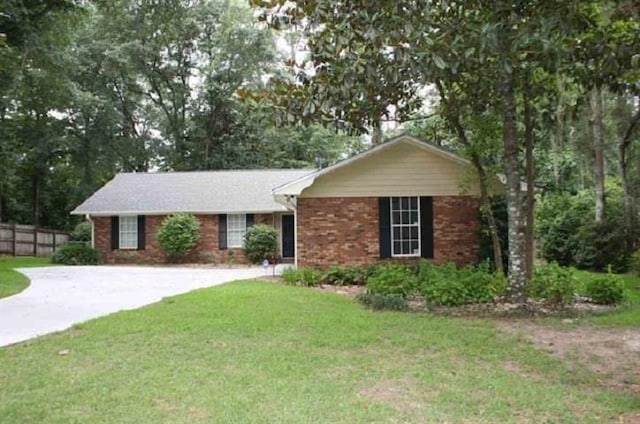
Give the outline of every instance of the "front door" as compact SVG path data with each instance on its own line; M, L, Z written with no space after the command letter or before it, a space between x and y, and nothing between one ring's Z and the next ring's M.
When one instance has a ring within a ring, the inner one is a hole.
M282 258L293 258L295 254L294 221L294 215L282 215Z

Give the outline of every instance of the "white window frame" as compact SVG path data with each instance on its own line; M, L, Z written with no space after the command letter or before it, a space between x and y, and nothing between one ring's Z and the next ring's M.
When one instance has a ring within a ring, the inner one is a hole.
M227 214L227 248L243 248L244 242L244 238L247 230L246 223L246 214ZM232 237L236 237L236 241L239 234L239 244L233 240L232 241Z
M135 215L127 215L123 216L119 216L119 249L126 250L134 250L138 249L138 217ZM129 241L129 243L125 243L123 240ZM126 239L123 235L127 235ZM133 235L133 238L130 237Z
M421 221L420 198L419 196L394 196L389 199L389 205L390 232L391 254L392 257L421 257ZM417 252L409 253L395 253L394 232L394 228L400 228L401 233L403 228L413 228L417 226L418 232L418 247ZM402 224L402 218L399 224L394 224L394 211L398 212L402 215L402 211L408 211L410 216L412 211L417 212L417 223ZM409 199L409 209L402 209L402 199ZM400 209L394 209L393 204L393 199L399 199ZM411 198L416 200L417 209L412 209L410 205L411 203Z

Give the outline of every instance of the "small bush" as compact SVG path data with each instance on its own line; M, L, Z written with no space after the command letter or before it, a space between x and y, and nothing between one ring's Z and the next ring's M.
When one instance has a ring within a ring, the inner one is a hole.
M333 266L322 276L323 283L331 285L341 286L352 285L362 285L366 284L367 278L373 275L374 268L370 266Z
M184 255L193 249L197 244L200 238L200 224L197 218L191 214L177 214L166 217L161 224L157 234L157 238L161 247L170 258L176 258Z
M398 295L404 297L414 294L416 291L416 276L408 270L405 266L399 265L388 265L383 267L374 275L368 278L366 285L369 293L383 295Z
M289 285L310 287L311 286L316 286L320 284L322 280L323 275L321 271L311 268L301 268L297 269L293 268L288 268L283 271L282 276L281 276L284 282Z
M357 300L365 306L375 310L390 310L401 311L407 309L408 305L404 297L398 294L385 294L363 293L357 296Z
M487 262L477 266L468 266L460 269L453 264L433 265L425 262L420 265L418 273L420 292L429 303L447 306L456 306L468 303L485 303L493 301L497 297L503 295L506 289L506 278L501 274L492 272Z
M622 278L610 272L605 276L599 277L588 281L585 286L584 295L589 298L596 304L613 305L621 303L625 298L624 288Z
M90 222L84 221L75 226L74 230L70 234L70 241L79 242L90 242L92 234L92 227Z
M57 248L51 259L52 263L67 265L95 265L99 263L99 253L93 248L84 244L70 243Z
M277 251L277 238L278 234L276 229L264 224L256 224L247 230L244 241L244 253L251 263L260 263L265 259L274 259Z
M562 267L556 263L551 263L544 266L540 266L535 269L533 277L528 288L528 293L532 298L544 300L550 303L558 305L568 304L574 300L576 288L576 278L572 269L566 267Z

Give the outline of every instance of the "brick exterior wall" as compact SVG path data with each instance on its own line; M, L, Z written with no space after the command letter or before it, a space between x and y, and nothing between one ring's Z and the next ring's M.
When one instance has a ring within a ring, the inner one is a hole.
M145 234L146 238L144 250L111 250L111 217L92 217L94 224L94 246L100 252L103 263L112 264L120 263L127 264L157 264L169 262L161 248L156 237L157 230L166 215L157 215L155 216L146 216L145 223ZM242 249L232 249L220 250L218 242L218 215L197 215L201 225L201 237L195 249L180 261L187 263L247 263ZM271 214L255 214L254 223L262 223L273 226L275 217Z
M309 266L328 266L334 264L362 264L374 262L379 258L378 215L378 198L299 198L297 202L297 219L298 265L302 267Z
M297 215L298 265L303 267L308 266L325 267L334 264L359 264L372 263L379 260L379 246L378 199L373 197L355 197L351 198L298 198ZM478 214L479 200L473 197L465 196L441 196L433 198L434 218L434 262L439 263L454 262L460 265L476 262L479 243L476 233L479 227Z

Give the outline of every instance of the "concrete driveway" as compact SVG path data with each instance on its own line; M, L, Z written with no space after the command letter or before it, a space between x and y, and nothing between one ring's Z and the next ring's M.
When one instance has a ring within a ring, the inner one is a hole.
M66 266L62 267L26 268L17 270L31 279L30 287L19 294L0 300L0 346L5 346L46 334L66 329L77 323L123 310L138 308L159 301L164 297L180 294L200 288L213 286L236 280L263 276L267 273L259 267L232 268L142 267L132 266Z

